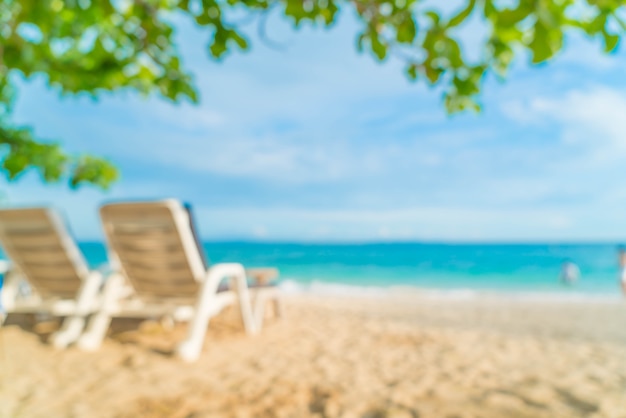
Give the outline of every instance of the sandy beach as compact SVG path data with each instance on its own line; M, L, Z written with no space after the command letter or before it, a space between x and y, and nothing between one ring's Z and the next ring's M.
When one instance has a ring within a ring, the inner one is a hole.
M137 331L130 321L116 321L112 334L98 352L82 352L74 348L59 352L44 342L56 325L53 321L32 327L29 317L13 317L0 332L0 416L13 418L62 417L172 417L176 418L229 417L626 417L626 303L566 303L499 300L438 300L415 296L396 298L360 298L300 295L285 298L285 316L279 320L269 320L261 335L250 338L242 334L235 311L226 312L212 323L201 359L195 364L186 364L169 355L185 332L184 324L166 330L158 322L144 322Z

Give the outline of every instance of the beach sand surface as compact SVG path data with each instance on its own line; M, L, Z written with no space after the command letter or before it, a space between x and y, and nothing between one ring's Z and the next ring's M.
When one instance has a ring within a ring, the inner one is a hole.
M487 299L457 300L433 299L417 296L375 298L299 295L286 298L283 319L268 319L260 336L248 337L243 333L236 310L227 311L211 323L201 360L189 365L170 355L186 332L183 324L165 330L156 320L139 323L129 320L115 320L113 330L99 351L56 350L44 342L57 325L54 321L33 325L31 317L13 316L0 332L0 418L77 417L161 417L184 418L219 417L518 417L626 417L626 303L564 303Z

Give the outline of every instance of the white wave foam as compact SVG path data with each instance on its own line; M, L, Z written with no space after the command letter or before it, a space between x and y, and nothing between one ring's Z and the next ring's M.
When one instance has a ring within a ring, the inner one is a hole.
M390 293L390 288L370 286L360 286L337 283L333 283L317 281L313 281L305 284L292 279L288 279L281 282L280 286L281 290L290 294L306 294L346 296L351 297L377 297L388 296Z
M464 288L447 289L427 288L422 288L411 286L391 286L387 287L373 286L361 286L320 281L315 280L310 283L303 283L293 279L288 279L281 282L280 287L286 294L305 294L352 297L383 298L387 297L402 298L422 298L432 300L464 301L480 299L482 300L554 303L623 303L623 298L618 294L597 294L577 292L550 292L481 290Z

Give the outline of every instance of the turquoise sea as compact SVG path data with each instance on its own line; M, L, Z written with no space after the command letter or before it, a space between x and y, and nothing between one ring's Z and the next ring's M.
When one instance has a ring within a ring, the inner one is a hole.
M296 244L278 243L210 242L203 245L210 262L240 262L249 267L274 266L280 269L282 282L291 287L303 290L316 289L377 293L389 288L417 288L452 294L503 292L519 295L607 298L616 299L619 295L618 270L615 244L436 244L414 243L348 244ZM558 279L563 259L570 259L578 265L582 274L579 282L572 286L563 286ZM81 243L80 247L89 263L95 267L106 262L105 247L100 243Z

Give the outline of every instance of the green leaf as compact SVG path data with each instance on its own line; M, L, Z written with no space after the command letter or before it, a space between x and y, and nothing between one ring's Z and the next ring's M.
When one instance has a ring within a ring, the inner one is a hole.
M472 13L475 6L476 0L469 0L467 7L451 19L446 26L449 28L452 28L457 26L464 22Z
M332 24L335 20L335 18L339 9L335 3L335 2L331 0L327 0L327 7L320 10L320 12L323 18L326 25L328 26Z
M211 55L216 58L220 58L227 50L226 40L220 39L216 37L211 45L210 44L209 50Z
M240 34L235 31L232 31L230 36L242 50L243 50L247 49L248 45L247 40L240 35Z
M215 20L205 13L203 13L195 18L196 23L201 26L204 26L211 25Z
M417 79L418 75L417 73L418 67L416 64L411 64L407 67L406 71L409 78L414 81L415 80Z
M357 38L356 45L357 51L362 52L364 48L364 42L368 37L369 36L365 33L361 33Z
M7 175L10 180L14 179L26 169L29 165L29 161L27 155L17 154L9 154L4 160L2 164L2 168L6 171Z
M606 25L608 15L604 13L599 13L594 19L585 26L585 30L588 35L594 35L599 32L603 31Z
M70 178L70 185L72 188L76 188L85 183L96 185L106 190L112 183L118 179L119 175L114 166L108 161L88 156L81 156L78 160Z
M533 54L532 62L535 64L540 63L550 58L553 54L550 44L549 37L549 33L547 29L541 21L538 21L534 27L534 37L529 46Z
M387 52L387 46L380 40L379 35L375 32L370 33L370 41L372 50L377 58L381 61L385 59Z
M602 32L605 44L605 52L609 53L614 51L619 43L620 37L619 35L613 34L608 33L606 30L602 30L604 31Z
M425 62L424 68L425 74L427 78L430 82L432 84L438 81L442 73L441 69L438 68L434 68L429 62L428 65Z
M415 23L411 17L410 17L402 21L402 23L398 25L397 30L397 34L396 38L398 42L403 43L411 43L415 39L416 33L416 28Z
M455 40L451 38L447 38L445 43L446 47L446 56L448 59L449 64L451 68L458 68L463 66L464 62L461 54L461 50L458 44Z
M286 0L285 15L293 18L296 26L299 26L300 22L307 16L307 12L304 8L304 2L301 0Z
M438 13L434 11L427 11L425 14L425 16L429 17L433 23L433 24L437 26L440 22L441 19Z
M516 25L528 17L533 11L538 10L531 6L528 1L521 0L517 8L513 9L505 9L501 11L496 15L497 17L498 25L505 28L508 27L512 27Z

